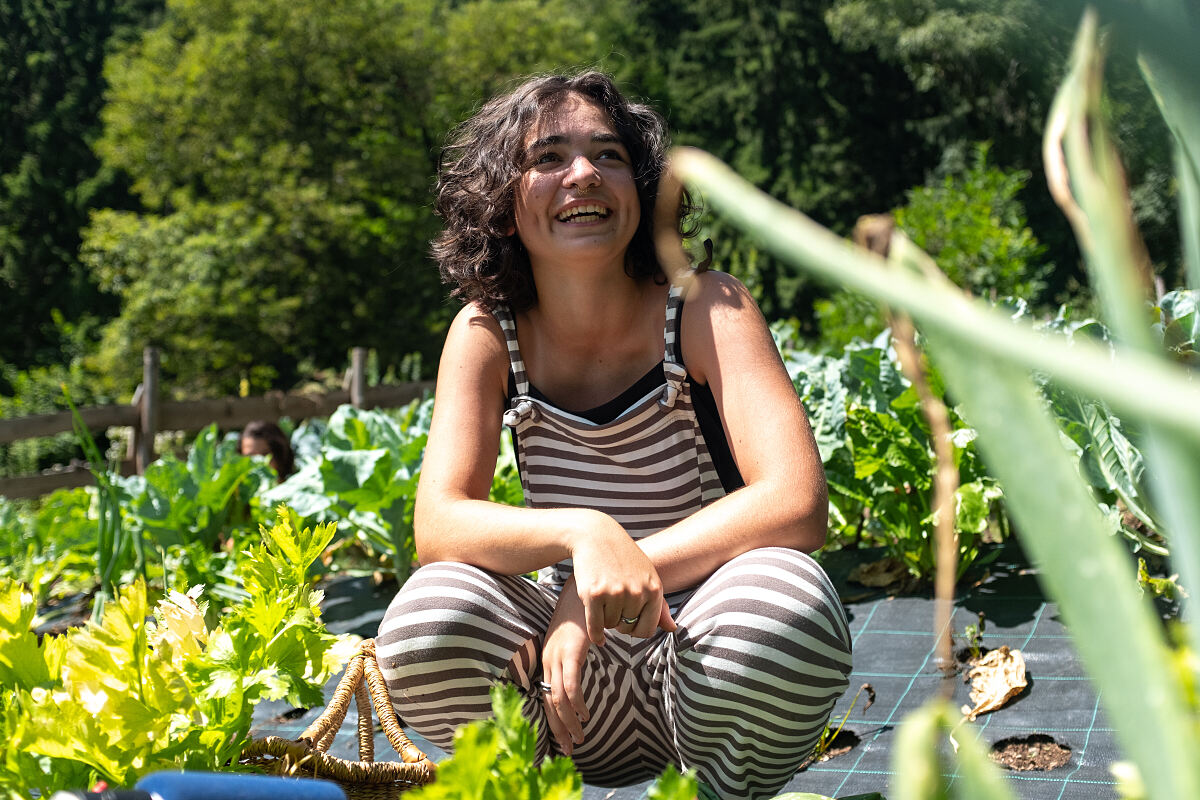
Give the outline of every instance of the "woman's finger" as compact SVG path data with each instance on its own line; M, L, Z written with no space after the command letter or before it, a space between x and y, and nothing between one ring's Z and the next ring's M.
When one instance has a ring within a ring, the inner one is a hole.
M650 638L658 628L660 606L666 604L661 598L648 603L640 610L636 624L632 626L631 635L638 638Z
M634 610L628 611L622 611L617 622L616 629L622 633L634 635L633 632L641 622L642 612L642 607L638 606Z
M580 665L567 659L561 666L561 674L563 690L574 714L568 714L565 720L574 740L578 744L583 742L583 734L582 723L586 723L590 717L583 692L580 677Z
M611 626L606 625L603 605L595 598L589 598L584 605L585 622L589 640L599 646L603 646L605 642L604 629Z
M547 723L561 753L568 756L571 754L573 747L571 735L565 723L559 713L558 706L553 697L553 689L548 690L548 684L543 684L541 694Z

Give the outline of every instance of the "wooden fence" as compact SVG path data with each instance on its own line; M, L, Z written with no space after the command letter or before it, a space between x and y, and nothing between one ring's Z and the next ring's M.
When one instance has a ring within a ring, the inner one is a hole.
M223 431L239 429L252 420L261 419L274 421L286 416L294 420L331 415L338 407L348 403L358 408L396 408L420 397L434 386L432 381L370 387L366 385L366 348L353 348L348 389L320 394L271 392L260 396L174 402L161 402L159 383L159 351L155 348L146 348L143 355L143 382L129 405L108 405L79 408L80 415L87 428L93 432L112 427L131 427L133 433L127 458L119 464L122 474L140 474L155 458L154 448L155 434L160 431L196 432L214 422ZM43 474L0 479L0 496L16 498L41 496L57 489L95 484L87 465L76 465ZM0 420L0 444L73 431L73 423L70 411Z

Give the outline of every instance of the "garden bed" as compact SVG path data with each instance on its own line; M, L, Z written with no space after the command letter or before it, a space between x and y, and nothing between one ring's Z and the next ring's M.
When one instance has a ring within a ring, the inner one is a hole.
M1005 645L1023 651L1030 686L1001 710L982 715L974 726L961 728L960 737L974 730L989 748L1002 740L1025 739L1034 733L1051 738L1069 752L1066 764L1049 770L1005 770L1009 784L1023 800L1108 800L1117 796L1109 766L1120 757L1114 737L1055 606L1044 598L1034 573L1014 548L1005 548L985 579L959 591L952 626L958 636L984 612L986 623L982 644L986 649ZM876 702L864 711L860 702L847 721L842 741L856 741L847 752L811 765L789 782L786 790L823 793L834 797L888 790L893 772L892 753L898 724L940 689L943 679L934 664L933 599L921 593L894 597L845 582L850 568L870 555L851 552L830 554L825 560L832 578L843 592L855 646L855 667L848 692L834 713L840 720L859 685L869 682L876 691ZM372 636L395 589L394 584L375 585L369 578L338 578L327 584L324 616L331 630ZM320 712L320 708L290 716L286 704L263 703L256 711L255 735L297 736ZM584 800L639 800L647 784L619 789L585 787ZM346 758L357 759L353 708L329 753ZM955 707L969 703L968 685L958 676L951 678ZM410 732L414 742L435 761L445 757L437 748ZM378 759L396 759L381 732L375 737Z

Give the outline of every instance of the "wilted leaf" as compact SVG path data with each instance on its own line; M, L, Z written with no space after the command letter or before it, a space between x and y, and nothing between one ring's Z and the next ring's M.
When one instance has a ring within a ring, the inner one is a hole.
M963 706L962 711L967 718L973 721L978 715L997 710L1005 705L1027 687L1024 658L1020 650L1011 650L1006 646L1001 646L978 659L968 674L971 684L970 697L975 707Z

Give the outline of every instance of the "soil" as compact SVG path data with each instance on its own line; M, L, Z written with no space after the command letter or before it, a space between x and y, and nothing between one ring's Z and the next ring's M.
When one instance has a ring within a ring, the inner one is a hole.
M991 756L993 760L1009 769L1021 771L1049 771L1065 765L1070 760L1071 750L1068 746L1058 743L1049 735L1036 733L1023 737L1012 737L998 741L992 746Z

